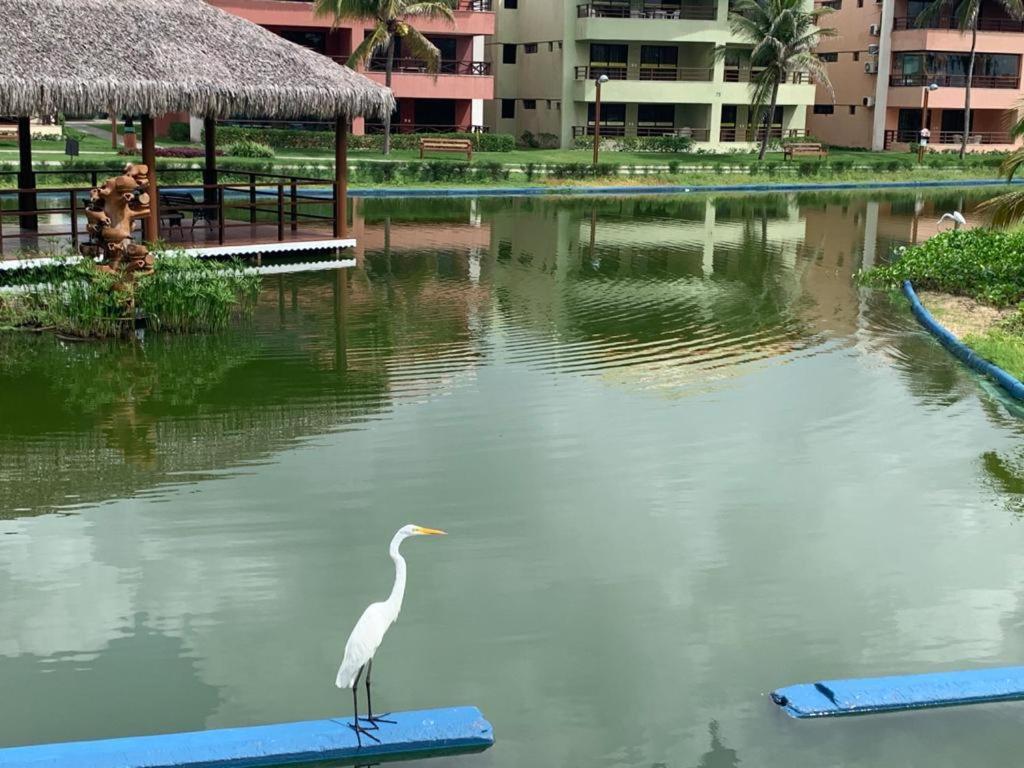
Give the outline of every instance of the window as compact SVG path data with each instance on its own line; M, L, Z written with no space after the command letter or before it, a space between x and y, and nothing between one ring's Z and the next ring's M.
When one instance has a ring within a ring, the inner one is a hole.
M620 104L606 103L602 105L602 125L611 125L624 126L626 121L626 104ZM595 103L588 103L588 122L592 125L595 119Z
M645 45L641 47L641 66L664 66L675 68L678 62L678 48L675 46L653 46Z
M292 42L315 51L322 54L326 54L327 50L327 41L325 31L298 29L286 29L275 32L281 37Z
M524 46L524 54L534 54L538 52L538 43L525 43Z
M620 44L605 44L592 44L590 47L590 62L592 66L597 66L608 67L612 66L619 67L626 67L628 59L628 46Z
M523 108L527 110L536 110L536 100L532 99L523 99Z
M546 99L546 107L548 110L552 109L552 100L548 99L547 101Z
M637 123L639 127L650 129L673 129L675 120L675 104L638 104L638 118Z
M513 119L515 116L515 106L516 102L515 99L501 99L501 117L504 119Z
M506 10L514 10L518 9L518 0L505 0L504 6Z
M517 60L517 46L514 44L503 44L502 49L502 61L506 64L515 64Z
M838 53L832 52L828 53L820 53L819 56L820 60L824 62L838 62Z
M862 8L863 6L863 0L857 0L857 6L858 8Z
M854 51L853 54L853 61L857 62L858 61L860 60L860 52L858 51Z
M849 108L849 114L851 115L855 115L856 113L856 105L850 105Z
M830 104L815 104L813 107L813 114L828 115L832 115L834 112L834 105Z
M548 45L548 51L553 53L555 45L554 41L550 41L546 44Z

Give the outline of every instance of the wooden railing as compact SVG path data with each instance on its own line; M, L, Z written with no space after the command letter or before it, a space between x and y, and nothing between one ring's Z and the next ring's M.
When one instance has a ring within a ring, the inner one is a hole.
M413 133L420 134L443 133L487 133L491 130L488 126L474 125L436 124L403 123L396 119L392 122L391 129L392 133ZM366 134L381 134L384 130L383 124L378 122L366 122L364 129Z
M715 20L717 15L717 5L703 3L686 3L678 5L668 4L643 4L633 5L622 3L605 3L596 2L577 5L577 14L579 18L595 17L600 18L661 19Z
M642 137L673 136L689 137L695 141L708 141L710 137L710 131L706 128L693 128L669 126L647 125L638 125L631 134ZM601 137L623 137L627 135L625 125L601 125ZM594 124L589 124L585 126L573 126L573 137L594 136Z
M917 17L894 17L894 31L904 31L918 29L959 31L959 21L953 17L942 17L931 20L923 24L919 24ZM978 30L984 32L1006 32L1017 33L1024 32L1024 20L1016 20L1008 18L991 18L979 17L978 22Z
M589 66L576 66L575 71L575 79L579 81L590 80L595 80L604 75L611 80L630 80L675 82L710 82L713 78L714 70L710 67L646 67L642 66L630 77L626 67L609 67L602 65L591 65Z
M1009 145L1015 143L1012 135L1005 131L977 131L971 130L967 145L987 145L1000 144ZM888 130L885 134L886 147L893 143L904 143L917 144L920 139L919 130ZM963 138L963 131L939 131L931 134L928 145L945 145L960 146Z
M160 169L158 179L163 189L193 196L195 204L179 204L160 210L160 189L155 196L159 219L159 238L179 242L188 239L182 226L188 213L188 226L207 229L203 242L212 242L211 232L216 232L216 242L221 245L229 238L232 229L244 227L251 231L254 224L275 225L277 241L285 241L287 232L296 232L301 225L314 225L326 232L334 231L334 202L337 192L332 180L257 172L227 168L218 170L223 178L240 180L214 184L174 182L175 175L196 172L190 169ZM4 253L5 241L36 236L45 239L68 239L74 248L87 238L84 210L91 186L72 187L0 188L0 254ZM58 205L28 209L4 207L5 200L18 199L23 193L35 193L36 197L59 201ZM23 225L54 214L68 217L67 229L44 228L38 232ZM109 170L83 170L95 187L97 180L112 175ZM0 174L0 181L17 174L5 172ZM69 171L53 171L67 176ZM324 195L325 187L332 191Z
M437 74L449 75L487 76L491 74L491 63L484 61L473 61L441 60ZM410 74L434 74L429 72L425 61L414 58L398 58L393 61L393 71L397 73ZM382 57L374 57L370 61L366 71L375 72L384 72L386 68L386 59ZM347 57L332 57L344 63Z
M916 73L918 74L894 74L890 76L890 87L924 87L935 82L939 87L965 88L967 83L967 75L933 74ZM981 75L975 74L971 80L973 88L1000 89L1020 89L1020 75Z
M730 66L726 66L724 72L723 81L728 83L751 82L751 78L764 70L757 68ZM787 84L805 84L810 82L809 76L805 73L801 72L796 72L790 74L787 80Z
M755 131L745 127L722 126L720 130L720 142L753 142L763 140L765 130L764 126ZM780 140L786 138L798 138L805 135L805 131L801 129L783 129L779 127L771 127L769 134L769 140Z

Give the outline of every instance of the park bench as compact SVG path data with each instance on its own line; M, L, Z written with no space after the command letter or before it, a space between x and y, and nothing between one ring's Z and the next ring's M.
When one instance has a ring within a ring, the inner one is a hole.
M17 125L0 125L0 140L17 140L19 135Z
M788 160L794 157L807 156L827 157L829 150L820 143L808 143L792 143L784 145L784 159Z
M200 207L193 195L189 193L161 192L159 194L159 215L161 220L167 222L168 228L175 227L182 228L185 211L191 212L191 227L194 231L196 221L204 221L209 225L213 225L213 218L208 210Z
M472 141L463 139L444 139L422 138L419 143L420 151L420 159L424 159L424 153L429 151L434 152L449 152L462 153L466 154L467 160L472 161L473 145Z

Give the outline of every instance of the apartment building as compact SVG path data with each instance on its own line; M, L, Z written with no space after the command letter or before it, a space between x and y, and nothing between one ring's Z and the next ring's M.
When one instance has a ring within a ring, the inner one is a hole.
M495 75L495 101L485 106L485 123L490 129L519 136L526 131L566 148L578 137L594 133L596 80L602 76L610 78L602 88L601 132L606 136L688 135L706 148L730 148L757 138L748 131L750 47L733 36L728 21L728 0L633 0L496 0L497 30L488 45L488 57ZM779 91L779 106L771 120L772 136L799 135L804 131L807 112L815 97L814 85L797 75ZM723 56L714 56L717 47L725 48Z
M416 20L416 25L441 51L440 73L436 76L426 72L425 63L397 49L392 85L398 104L393 123L395 132L470 130L483 125L484 103L494 97L494 80L489 63L484 58L484 40L495 32L495 15L492 11L492 0L459 0L454 27L439 21ZM334 29L329 18L318 18L313 15L311 0L208 0L213 5L254 22L286 38L344 63L350 54L370 32L370 26L348 22ZM358 70L383 84L385 60L382 54ZM356 133L379 130L379 125L363 125L361 118L353 125Z
M902 148L919 140L919 131L926 126L931 134L930 147L940 149L959 148L964 132L964 104L971 37L959 32L955 18L946 14L921 27L916 22L926 3L921 0L829 0L824 4L835 9L822 24L835 28L839 35L822 41L818 52L827 63L836 98L834 103L820 86L807 120L808 133L833 145L879 149ZM1007 130L1015 118L1024 93L1021 88L1021 56L1024 51L1024 22L1010 19L998 3L983 0L980 11L976 62L972 85L972 110L968 148L977 151L1005 149L1015 144ZM939 87L925 93L931 83Z

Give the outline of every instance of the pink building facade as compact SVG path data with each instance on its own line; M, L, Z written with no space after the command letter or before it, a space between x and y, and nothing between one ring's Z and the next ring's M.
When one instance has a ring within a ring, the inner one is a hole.
M925 4L922 0L829 0L824 4L835 9L822 23L837 30L837 37L822 40L818 53L826 60L835 95L834 104L825 88L818 86L815 104L808 110L807 133L833 145L879 149L904 148L918 141L922 127L930 131L929 147L937 150L958 149L964 134L964 104L971 37L958 31L955 20L945 14L921 28L916 21ZM971 151L1003 150L1017 145L1008 131L1016 120L1024 94L1021 79L1021 58L1024 51L1024 22L1011 20L997 3L983 0L980 14L976 61L972 85L972 107L968 146Z
M423 63L397 49L392 85L398 104L392 123L396 132L443 131L469 131L483 126L483 102L493 98L494 81L483 51L485 37L494 34L495 20L491 0L459 0L454 28L442 22L416 20L415 24L441 51L441 69L437 76L427 73ZM344 63L350 54L372 30L367 25L348 23L333 29L330 19L314 17L310 0L208 0L213 5L254 22L279 35ZM384 84L384 57L380 56L358 69L372 79ZM372 132L381 128L358 119L353 126L355 133Z

